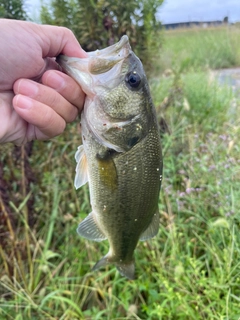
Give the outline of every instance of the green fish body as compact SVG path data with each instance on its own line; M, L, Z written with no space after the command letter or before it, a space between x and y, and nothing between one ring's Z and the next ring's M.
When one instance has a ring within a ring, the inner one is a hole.
M89 183L92 211L80 224L77 230L80 235L90 240L99 241L108 239L110 248L108 253L92 268L94 270L111 263L115 264L120 273L130 279L134 279L134 263L133 254L139 240L145 240L153 237L157 234L159 227L159 217L158 204L162 175L162 156L159 132L156 115L145 73L141 62L132 51L127 36L123 36L121 40L116 44L107 48L88 53L88 58L81 59L59 56L58 61L68 75L73 77L81 86L86 95L85 105L81 117L82 140L83 144L79 147L75 157L77 162L75 182L75 187L78 188L87 182Z

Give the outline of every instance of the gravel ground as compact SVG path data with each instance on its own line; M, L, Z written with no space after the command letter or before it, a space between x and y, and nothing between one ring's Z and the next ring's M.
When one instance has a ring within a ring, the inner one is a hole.
M237 91L239 96L240 96L240 68L233 68L231 69L220 69L222 70L213 71L213 75L218 79L220 84L225 85L225 84L230 85L232 86L233 90L235 90Z

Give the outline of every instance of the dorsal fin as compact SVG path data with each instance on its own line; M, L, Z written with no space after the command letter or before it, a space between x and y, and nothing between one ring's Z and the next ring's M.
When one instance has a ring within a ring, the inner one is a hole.
M75 155L75 159L77 163L76 169L76 173L74 183L75 188L77 189L84 185L88 180L88 179L87 161L83 145L82 145L80 146L79 146L77 151Z

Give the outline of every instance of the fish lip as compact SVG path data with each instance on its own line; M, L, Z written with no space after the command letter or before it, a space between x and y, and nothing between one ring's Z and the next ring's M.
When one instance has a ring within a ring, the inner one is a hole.
M56 57L56 61L62 70L63 70L66 63L68 62L69 58L68 56L61 54Z
M120 40L120 41L113 45L103 49L94 51L95 52L90 52L88 56L89 62L89 67L88 69L91 74L98 74L105 73L110 70L117 64L120 62L125 60L130 54L131 48L129 42L128 36L124 35Z
M81 60L88 59L91 57L95 57L106 56L116 55L116 53L119 53L124 47L130 51L131 49L131 47L129 43L129 39L127 35L123 35L119 41L119 42L116 43L106 48L95 50L96 51L87 52L88 57L81 58ZM61 54L57 56L56 61L61 63L62 62L68 62L69 58L69 57L62 54Z
M88 71L93 74L99 74L104 73L109 70L113 68L117 63L126 59L130 54L132 49L129 43L129 39L127 35L123 35L120 40L120 41L106 48L89 52L87 53L87 57L79 59L80 58L69 57L61 54L57 56L56 61L59 65L62 71L68 73L69 67L78 61L84 64L89 62L90 68ZM105 67L101 68L101 60L105 62ZM94 72L96 68L97 72Z
M98 57L108 56L115 55L121 51L123 49L125 49L129 51L131 50L131 47L129 43L129 39L127 35L123 35L119 41L119 42L116 43L106 48L98 50L91 52L88 53L88 56L91 57L93 56Z

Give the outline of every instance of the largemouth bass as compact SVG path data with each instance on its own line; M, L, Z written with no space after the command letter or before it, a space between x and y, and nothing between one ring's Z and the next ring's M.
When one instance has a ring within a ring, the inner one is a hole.
M92 211L79 225L77 231L81 236L89 240L100 241L108 239L110 247L109 252L92 268L95 270L113 262L120 273L130 279L134 278L135 271L133 254L139 240L145 240L153 237L157 234L159 227L159 217L158 204L162 175L162 156L159 132L155 110L151 97L147 79L141 62L131 49L127 36L123 36L119 42L107 48L88 53L88 58L72 58L64 56L59 56L58 61L66 73L75 79L86 94L85 106L81 115L82 144L78 149L75 156L77 163L74 187L78 188L87 182L89 183Z

